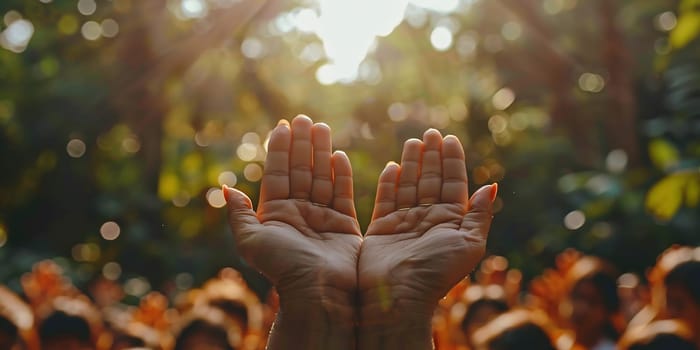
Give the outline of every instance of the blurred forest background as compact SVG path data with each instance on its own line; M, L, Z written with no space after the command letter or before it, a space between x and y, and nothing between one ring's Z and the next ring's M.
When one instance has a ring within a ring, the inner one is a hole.
M471 187L499 181L496 217L489 242L489 252L504 255L529 278L553 263L555 254L570 246L611 259L623 271L643 272L672 243L700 245L700 0L432 0L359 1L321 0L3 0L0 4L0 281L19 290L19 279L37 260L51 258L67 269L75 284L85 287L98 276L121 282L133 300L152 289L174 293L202 282L224 266L239 268L258 293L267 289L265 281L238 257L226 221L221 184L236 185L254 198L257 194L267 134L279 119L303 113L332 126L335 145L347 151L354 166L357 203L363 228L370 217L377 176L387 161L399 159L402 142L431 126L460 137L466 146Z

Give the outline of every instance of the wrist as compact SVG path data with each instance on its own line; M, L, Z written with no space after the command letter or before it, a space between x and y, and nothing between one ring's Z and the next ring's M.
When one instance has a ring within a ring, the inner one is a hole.
M386 301L368 302L362 304L358 312L359 322L360 329L368 329L372 331L395 331L413 328L430 328L435 306L421 302L409 300L396 299L391 301L390 306Z
M323 328L331 326L337 328L344 328L353 329L357 323L357 311L354 301L343 299L331 299L329 298L303 301L299 299L292 301L287 301L280 295L280 308L277 316L277 320L286 322L303 323L316 328Z
M402 292L403 286L396 286L390 287L381 285L373 288L366 288L361 291L359 299L359 309L360 325L369 325L373 323L379 324L383 326L390 326L394 324L405 323L409 323L414 324L424 322L430 322L438 301L425 297L417 297L415 293L407 290Z
M284 302L281 296L280 303L280 308L271 331L268 346L269 350L284 349L289 349L292 344L294 348L307 349L346 349L350 350L355 349L356 339L356 320L354 304L343 304L333 300L312 301L307 303L289 302Z
M294 348L307 349L331 349L350 350L355 348L356 340L356 327L357 321L355 296L335 288L323 288L319 286L309 286L303 289L297 288L292 289L284 288L278 288L280 307L270 334L268 345L268 350L289 349L292 344Z
M365 350L424 350L433 349L432 334L432 317L422 315L418 317L407 312L404 314L407 318L398 318L397 322L389 323L386 317L383 321L374 319L366 315L360 317L365 320L372 320L371 322L361 321L358 330L358 348Z
M290 289L278 288L280 308L280 316L284 316L285 319L297 321L309 321L310 316L313 315L315 320L323 320L325 324L340 325L348 325L353 328L356 323L357 317L356 297L354 293L348 292L334 287L322 286L308 286L303 289L298 288L294 289Z
M364 349L412 349L421 350L433 348L432 337L432 319L435 305L431 303L409 299L389 298L371 300L363 299L359 312L358 340L359 348Z

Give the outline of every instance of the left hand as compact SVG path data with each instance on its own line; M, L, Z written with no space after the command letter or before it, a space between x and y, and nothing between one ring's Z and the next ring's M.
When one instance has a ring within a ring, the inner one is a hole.
M231 228L242 256L254 267L270 279L279 292L281 307L287 318L308 318L313 306L329 318L329 322L340 322L352 328L354 320L354 306L357 287L357 259L362 239L354 208L351 164L343 152L332 152L330 128L323 123L315 123L307 116L297 116L290 124L283 120L272 132L268 148L257 211L253 211L251 201L242 191L225 188Z

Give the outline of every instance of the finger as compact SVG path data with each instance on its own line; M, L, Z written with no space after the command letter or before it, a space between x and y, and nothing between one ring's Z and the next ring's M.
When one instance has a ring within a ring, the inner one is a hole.
M409 139L404 143L398 183L396 204L398 209L412 207L416 205L417 187L421 158L421 154L423 146L423 142L418 139Z
M268 151L266 157L262 181L259 206L263 203L271 200L284 199L288 199L290 189L289 185L290 181L289 174L289 154L291 138L291 133L289 127L286 123L280 122L276 128L272 131L268 145Z
M498 186L495 184L483 186L473 194L469 202L469 208L462 221L461 225L461 229L466 231L475 236L472 236L480 241L485 242L489 232L493 214L493 203L496 197Z
M466 170L464 150L458 138L452 135L449 135L444 138L442 148L442 189L441 198L443 203L460 203L466 210L468 199L468 179Z
M225 185L222 188L227 205L229 222L230 226L236 240L239 241L243 239L245 235L255 232L255 226L261 224L252 208L252 203L249 197L244 193L236 189L230 188Z
M310 196L312 181L312 154L311 131L313 123L309 117L301 115L293 119L291 125L292 137L290 157L290 198L303 199L308 200Z
M417 188L417 198L418 204L434 204L441 202L442 178L442 171L441 150L443 141L440 132L435 129L428 129L423 136L423 151L420 166L420 175Z
M333 180L334 184L333 199L332 205L335 210L356 219L356 212L354 204L353 183L351 165L349 159L345 153L341 151L337 151L333 153L331 160L333 172Z
M400 168L398 164L394 162L388 162L379 177L374 207L372 216L372 220L382 217L396 210L396 200L397 182L400 170Z
M330 128L325 123L317 123L313 125L311 134L313 150L313 162L311 196L311 202L330 205L333 197L333 187L331 163L331 139Z

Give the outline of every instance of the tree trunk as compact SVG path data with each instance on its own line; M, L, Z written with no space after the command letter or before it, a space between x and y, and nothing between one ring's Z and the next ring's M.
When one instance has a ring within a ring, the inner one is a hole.
M578 112L579 107L574 99L572 92L575 87L575 80L576 62L564 52L558 49L554 32L539 15L534 6L540 6L540 1L526 0L499 0L501 5L521 20L524 24L525 29L532 38L533 46L529 52L532 56L526 63L518 65L521 67L529 65L524 71L527 77L527 72L535 72L538 76L533 79L542 81L550 91L549 111L552 129L563 131L570 139L577 152L577 160L584 165L591 166L598 163L599 156L596 145L592 140L592 128L584 114Z
M611 149L622 149L627 153L629 165L634 166L639 162L639 152L638 135L636 126L637 104L633 83L630 78L630 74L633 68L633 64L621 33L616 23L617 13L617 6L615 2L607 0L599 0L599 7L605 43L603 58L608 74L607 90L611 99L609 105L609 114L604 117L607 140Z

